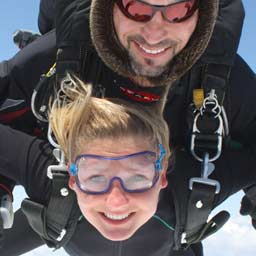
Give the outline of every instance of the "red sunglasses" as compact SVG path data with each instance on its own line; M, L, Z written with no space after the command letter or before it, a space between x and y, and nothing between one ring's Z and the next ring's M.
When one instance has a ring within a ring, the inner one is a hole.
M171 4L167 5L152 5L141 0L116 0L116 4L117 4L119 8L126 17L132 20L139 22L147 22L151 20L157 11L161 11L162 15L164 19L171 23L176 23L181 22L187 19L192 16L198 7L199 0L186 0Z

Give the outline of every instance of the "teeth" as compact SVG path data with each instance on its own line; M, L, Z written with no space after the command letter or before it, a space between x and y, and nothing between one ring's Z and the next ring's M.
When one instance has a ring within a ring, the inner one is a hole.
M129 215L130 214L120 215L113 215L108 213L104 213L105 216L110 219L115 220L122 220L128 217Z
M156 50L151 50L147 49L140 45L138 46L146 52L146 53L153 54L158 54L164 51L166 49L164 48Z

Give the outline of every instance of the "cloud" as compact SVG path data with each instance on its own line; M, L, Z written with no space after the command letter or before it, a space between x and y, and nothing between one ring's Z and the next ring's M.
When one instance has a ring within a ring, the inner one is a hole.
M256 231L250 223L250 217L244 217L237 215L231 219L222 229L215 234L205 240L204 244L205 252L205 256L243 256L241 255L250 256L254 256L256 253Z

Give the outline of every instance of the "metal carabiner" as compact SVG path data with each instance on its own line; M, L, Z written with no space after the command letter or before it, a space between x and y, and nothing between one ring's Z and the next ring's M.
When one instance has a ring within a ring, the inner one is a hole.
M50 124L50 122L48 126L48 131L47 136L50 143L55 149L53 150L53 154L56 159L58 162L58 164L56 165L52 165L48 166L47 170L47 174L48 178L52 179L53 177L52 173L53 171L62 172L67 172L68 168L65 161L65 155L63 151L61 149L59 145L54 140L52 136L52 130Z
M189 183L189 189L193 191L193 187L194 183L198 183L215 187L215 194L218 194L220 191L220 187L221 189L220 183L216 180L210 179L208 178L214 170L215 168L214 164L209 162L209 154L206 152L204 156L203 160L201 164L202 169L201 170L201 177L199 178L196 177L190 178Z
M216 154L209 159L210 162L215 161L221 155L222 147L222 140L224 126L223 125L223 121L220 114L215 118L218 118L219 123L219 127L215 130L214 134L218 137L218 141L216 147ZM192 154L198 161L202 162L203 160L203 158L197 154L195 150L195 146L196 136L202 132L198 129L197 123L198 119L201 115L200 113L197 113L196 117L195 117L193 126L192 131L191 142L190 146L190 150Z
M203 115L203 114L209 107L207 106L212 105L214 106L210 108L211 111L214 115L214 117L218 117L221 113L221 107L218 102L217 96L214 89L212 89L206 98L205 98L201 107L200 110L201 115Z

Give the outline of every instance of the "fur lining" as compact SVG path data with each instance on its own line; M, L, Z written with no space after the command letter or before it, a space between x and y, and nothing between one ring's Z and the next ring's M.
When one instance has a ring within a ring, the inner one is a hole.
M93 43L99 55L107 66L120 75L127 77L132 77L136 76L130 65L128 54L117 38L114 27L113 20L113 9L115 0L92 0L90 16L90 30ZM217 16L219 3L219 0L201 0L199 4L199 18L197 26L188 43L182 51L172 59L172 61L168 64L169 68L158 77L147 79L156 86L164 86L173 84L174 81L178 79L190 69L200 57L205 50L208 44L213 31Z

